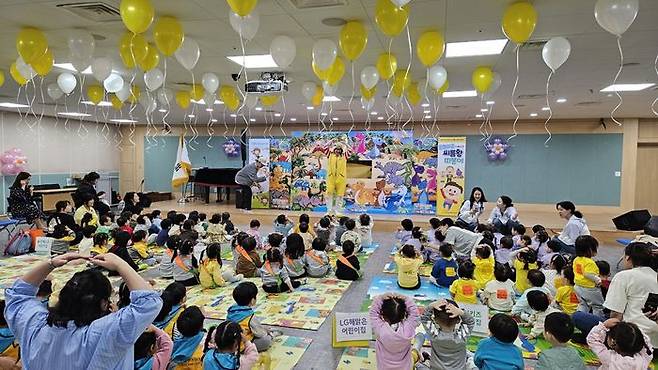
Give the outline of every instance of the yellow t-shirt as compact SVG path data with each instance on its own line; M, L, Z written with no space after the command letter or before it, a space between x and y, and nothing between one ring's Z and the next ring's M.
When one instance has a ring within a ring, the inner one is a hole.
M141 258L147 258L151 257L148 250L148 245L144 242L137 242L132 245L132 248L138 253Z
M573 262L573 267L575 278L574 280L576 285L581 287L588 288L593 288L596 286L595 282L585 277L585 274L599 275L599 271L598 267L593 259L586 257L576 257Z
M398 254L394 256L394 260L397 266L398 274L398 282L401 287L408 288L412 288L418 285L419 277L419 268L423 261L421 257L415 258L414 259L401 256Z
M514 267L516 270L516 278L515 287L518 294L522 294L525 290L532 286L531 285L527 277L529 270L533 269L537 269L538 267L536 263L529 264L527 270L524 269L525 263L517 259L514 262Z
M222 276L221 266L219 264L216 260L203 260L199 267L199 278L201 286L206 289L220 287L226 285L226 283Z
M470 279L466 279L460 278L452 283L449 289L450 292L453 296L455 302L458 302L470 304L477 304L478 302L476 293L478 289L477 281Z
M579 302L578 297L573 286L569 285L564 285L557 289L555 299L565 313L570 315L574 313L577 309Z
M493 255L486 259L482 259L476 256L472 260L475 266L474 274L473 277L476 281L479 289L484 289L484 288L488 282L494 279L494 267L495 261Z

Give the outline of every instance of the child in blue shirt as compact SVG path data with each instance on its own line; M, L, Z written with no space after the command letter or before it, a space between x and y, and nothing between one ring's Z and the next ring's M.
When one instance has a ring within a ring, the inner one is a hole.
M448 244L444 244L439 247L439 251L442 256L434 263L430 278L431 282L439 286L449 288L452 283L459 278L457 273L458 267L456 260L452 258L453 250L452 246Z
M198 306L189 306L181 313L176 322L176 331L174 335L173 350L168 368L174 368L178 365L186 364L189 368L197 368L202 363L203 351L203 340L206 332L203 328L204 318L203 314Z
M519 330L517 323L509 316L503 313L498 313L491 318L488 326L491 336L479 342L474 357L474 362L477 367L482 370L524 370L524 362L520 350L513 344L518 336Z
M203 360L203 370L227 370L250 369L255 365L259 358L259 355L255 345L246 338L240 325L236 323L227 320L223 322L216 328L211 328L206 339L207 347Z

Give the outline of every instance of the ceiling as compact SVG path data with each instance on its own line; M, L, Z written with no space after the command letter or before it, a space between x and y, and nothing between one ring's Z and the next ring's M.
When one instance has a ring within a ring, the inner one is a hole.
M572 44L572 55L552 79L549 94L555 118L591 118L608 117L617 100L616 96L598 91L611 84L620 63L615 37L599 27L594 18L594 0L534 0L539 17L532 40L546 40L555 36L566 36ZM325 26L321 20L331 17L363 21L368 31L368 42L365 52L354 64L357 91L351 107L356 121L364 121L367 115L361 107L358 89L359 72L364 66L374 64L378 55L387 50L389 41L377 28L374 21L375 0L345 0L346 5L299 10L290 0L261 0L256 8L260 15L260 28L255 38L246 45L246 54L268 54L270 41L279 34L293 37L297 47L297 57L286 71L290 89L285 98L285 115L276 120L295 118L299 121L317 120L320 109L307 111L300 85L306 81L318 82L310 67L312 44L320 38L338 39L340 27ZM119 62L117 44L125 29L119 17L113 22L95 23L57 7L61 3L78 2L74 0L47 1L0 0L0 63L6 70L16 58L15 37L22 26L37 26L45 32L57 63L68 62L67 35L72 28L84 28L97 36L95 56L108 56ZM216 72L222 83L233 84L230 74L239 72L240 67L226 59L227 55L240 55L240 40L228 22L229 8L224 0L152 0L157 15L173 15L181 20L186 35L197 40L201 48L201 59L193 71L196 82L206 72ZM410 0L409 36L413 44L422 31L434 28L443 32L447 42L505 38L499 25L503 13L510 0ZM619 79L620 83L657 82L654 60L658 51L658 0L641 0L639 16L622 38L625 67ZM508 119L516 117L510 102L516 72L514 46L509 44L501 55L443 59L439 62L447 68L451 90L469 90L472 70L479 65L491 65L502 77L502 86L491 99L496 101L491 119ZM547 116L545 95L548 70L541 58L541 48L529 48L520 51L520 78L517 90L517 104L522 119L529 119L531 113L538 113L537 120ZM441 120L472 120L481 110L480 98L443 98L437 118ZM637 93L623 93L624 103L617 113L617 117L652 117L650 106L658 91L650 89ZM352 92L352 79L349 65L336 93L343 101L325 105L325 111L342 122L349 121L348 101ZM167 66L167 86L175 89L192 82L192 75L170 57ZM399 66L406 67L409 61L409 46L405 31L392 41L391 51L397 55ZM120 114L101 108L91 120L133 115L140 123L145 121L143 109L137 106L132 112L126 107ZM33 110L53 114L55 107L46 95L46 107L41 107L40 84L38 80L36 85L29 84L28 93L30 100L37 92ZM19 86L7 75L7 81L0 91L0 101L15 101ZM386 84L380 82L374 110L386 119ZM410 71L415 82L425 77L425 70L414 54ZM188 113L174 106L169 115L168 122L181 122ZM94 112L94 107L77 108L78 97L68 97L67 109ZM201 105L196 105L196 120L207 121L210 117ZM265 111L253 111L248 114L257 123L265 123ZM414 107L414 119L421 120L425 107ZM214 118L223 119L224 106L215 106ZM54 82L59 71L55 68L42 85ZM100 0L118 8L119 0ZM156 111L152 121L160 123L162 114ZM144 87L141 71L134 82ZM280 102L269 110L284 112ZM566 97L567 103L557 104L555 98ZM61 98L56 108L62 112L64 103ZM404 121L411 115L405 107ZM249 70L250 77L261 71ZM23 89L20 101L27 100ZM270 122L274 116L271 111L267 118ZM145 35L152 41L150 29Z

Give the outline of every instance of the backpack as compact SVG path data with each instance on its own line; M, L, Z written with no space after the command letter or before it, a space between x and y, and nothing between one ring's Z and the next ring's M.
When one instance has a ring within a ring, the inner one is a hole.
M13 236L10 240L4 252L4 255L11 255L16 256L26 254L32 252L32 238L29 231L20 231Z

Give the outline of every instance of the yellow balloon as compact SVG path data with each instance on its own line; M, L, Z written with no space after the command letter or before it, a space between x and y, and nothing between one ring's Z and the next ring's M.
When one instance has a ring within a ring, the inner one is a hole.
M510 5L506 10L503 16L502 23L502 29L507 38L516 43L521 44L527 41L534 31L537 21L537 13L532 4L526 1L521 1Z
M341 57L336 57L335 61L329 69L328 72L326 81L331 85L336 85L342 78L345 72L345 65Z
M169 16L163 16L158 19L154 25L153 32L153 36L157 47L164 56L172 56L182 43L184 38L183 28L177 18Z
M227 0L227 2L233 12L237 14L242 17L246 16L246 15L250 14L257 4L257 0Z
M48 47L47 39L41 30L31 27L26 27L19 32L16 39L16 48L19 54L27 64L31 64L43 56Z
M321 105L323 100L324 95L324 91L322 87L318 86L317 85L316 90L316 91L314 95L311 100L312 106L316 107Z
M193 84L190 90L190 95L193 100L198 101L204 98L205 91L204 90L203 86L199 84Z
M326 81L328 78L328 74L331 68L331 66L329 69L325 70L320 70L317 66L313 60L312 62L312 68L315 75L322 81Z
M54 60L52 52L48 49L41 58L37 59L36 61L31 64L33 68L38 75L44 77L51 71L53 66Z
M472 75L472 83L474 87L478 92L482 94L489 90L494 78L494 74L490 67L486 66L478 66L474 71Z
M348 60L353 61L359 58L366 46L367 42L367 32L362 22L358 21L350 21L344 25L340 32L339 45L343 53L347 58Z
M5 81L5 75L4 71L0 70L0 87L4 85Z
M147 44L147 53L145 57L139 64L140 68L144 71L150 71L158 66L160 60L160 56L157 49L155 45L151 44Z
M191 99L190 94L188 91L177 91L175 97L175 99L178 105L184 110L185 110L189 107L191 103Z
M219 90L219 96L222 101L227 100L236 95L234 87L230 85L222 85Z
M112 105L115 110L121 110L123 106L124 103L114 94L111 94L110 96L110 100Z
M411 83L411 72L407 73L407 69L400 69L395 72L393 84L393 90L396 95L400 96L410 87Z
M144 60L149 51L149 46L145 39L142 35L126 32L120 40L119 49L120 56L125 66L129 68L133 68Z
M368 100L372 99L375 96L376 92L376 87L375 85L372 89L368 89L363 85L361 83L360 87L360 91L362 96Z
M377 0L375 11L375 20L377 25L382 32L389 37L393 37L399 34L405 27L408 21L408 9L405 7L398 7L389 0Z
M17 69L16 64L15 62L11 64L10 69L10 74L15 81L20 85L22 86L28 83L27 79L23 77Z
M122 0L120 4L120 14L124 24L129 30L135 34L140 34L146 31L153 21L154 15L154 9L150 0Z
M448 80L446 80L442 87L441 87L436 91L440 94L441 94L445 93L448 90L450 85Z
M131 89L131 93L128 98L128 101L132 104L136 104L141 94L141 89L138 87L140 86L133 85Z
M378 58L376 65L377 69L382 80L387 80L391 78L394 74L397 69L397 61L396 56L388 53L382 53Z
M275 105L279 100L279 96L277 95L271 95L267 96L262 96L260 99L261 103L265 106L267 107Z
M87 95L88 99L96 105L98 105L102 100L104 95L104 91L102 87L99 85L92 85L87 88Z
M416 52L419 59L424 66L429 67L435 64L441 57L444 51L444 39L441 33L437 31L425 31L420 37L416 46Z
M407 90L407 98L410 104L414 106L418 104L421 100L422 98L418 90L418 84L417 82L413 82Z

